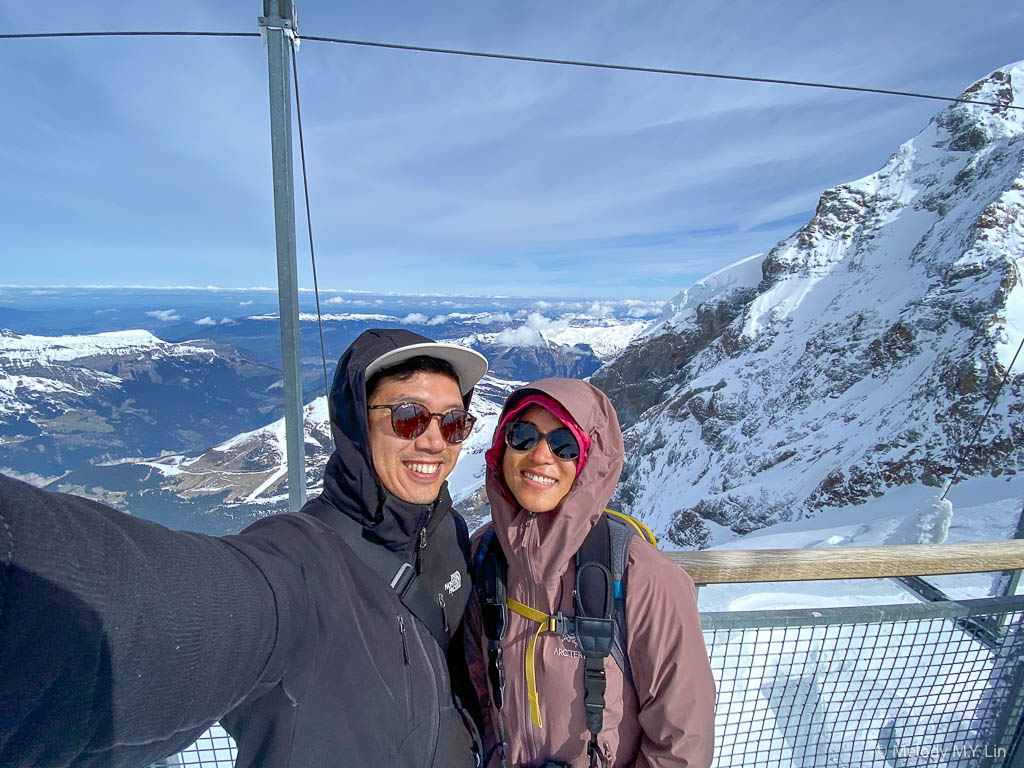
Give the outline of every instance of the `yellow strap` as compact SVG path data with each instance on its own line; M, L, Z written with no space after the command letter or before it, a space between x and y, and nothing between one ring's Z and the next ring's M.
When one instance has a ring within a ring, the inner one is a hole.
M547 621L550 617L546 614L511 598L507 598L507 604L509 609L526 618L539 623L546 625Z
M541 632L552 631L552 617L515 600L510 598L507 601L508 608L514 612L532 621L537 622L539 626L529 641L526 653L525 669L531 718L535 726L539 728L543 728L539 702L539 695L536 684L535 657L536 641Z

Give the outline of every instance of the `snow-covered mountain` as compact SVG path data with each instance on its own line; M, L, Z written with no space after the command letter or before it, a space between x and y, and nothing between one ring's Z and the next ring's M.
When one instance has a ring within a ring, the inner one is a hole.
M921 484L942 490L962 457L964 475L1011 476L1024 467L1023 376L1019 367L1010 375L972 450L965 450L1007 374L1024 332L1024 111L955 104L936 115L919 135L902 145L877 174L825 191L813 219L768 252L742 261L703 280L671 300L658 321L591 380L611 394L627 430L627 460L617 502L680 546L707 546L774 523L878 498L894 487ZM968 88L964 97L1024 106L1024 64L1002 68Z
M233 533L260 517L288 510L288 493L284 418L240 434L201 452L110 462L76 469L48 485L47 489L86 496L169 526L218 534ZM455 505L466 514L475 527L483 521L485 499L481 491L484 479L484 456L503 403L512 390L522 383L486 377L477 386L471 410L478 419L474 432L465 443L456 467L448 481ZM324 469L334 447L325 397L318 397L303 408L307 494L313 496L320 492Z
M168 343L142 330L70 336L33 336L0 329L0 467L23 475L49 477L100 458L154 455L162 451L191 450L216 440L218 436L254 426L271 415L281 397L274 385L280 374L245 358L232 348L198 340L185 344Z

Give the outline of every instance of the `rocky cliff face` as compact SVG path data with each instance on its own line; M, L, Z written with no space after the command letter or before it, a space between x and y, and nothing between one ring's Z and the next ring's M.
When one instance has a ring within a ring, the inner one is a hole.
M894 486L918 483L943 488L961 459L964 474L1011 475L1024 467L1024 359L1009 371L1024 330L1024 111L957 104L939 113L919 135L901 146L878 173L824 192L812 220L765 255L750 258L699 282L668 304L659 322L591 380L612 395L627 430L627 461L617 503L667 536L677 546L705 546L777 521L813 515L819 508L865 502ZM965 97L1024 105L1024 64L998 70L965 91ZM967 448L1001 385L1002 390L972 449Z
M477 342L470 346L488 358L492 375L509 380L529 381L552 376L571 378L583 378L592 374L601 366L601 362L586 343L571 346L548 342L542 344L523 346L510 346L501 344Z

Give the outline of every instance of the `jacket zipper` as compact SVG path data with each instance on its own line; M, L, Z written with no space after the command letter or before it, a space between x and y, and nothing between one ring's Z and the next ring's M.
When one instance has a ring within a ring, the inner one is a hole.
M446 660L441 652L440 648L431 635L424 639L424 629L413 626L413 637L418 644L420 652L427 668L431 672L428 676L433 686L433 696L434 704L431 708L432 717L429 727L429 731L432 735L433 743L429 750L429 760L424 764L432 767L436 765L437 753L440 740L440 730L443 686L441 676L447 674Z
M443 593L438 593L437 600L440 607L443 624L443 628L447 636L451 634L446 612L446 604Z
M422 561L423 553L427 545L427 533L426 529L435 509L436 502L429 506L424 516L421 520L418 537L418 542L415 553L415 567L417 574L422 573Z
M404 619L401 615L397 615L397 620L402 643L404 663L407 667L410 661L407 644L405 630Z
M411 723L412 717L412 694L411 687L412 683L410 675L410 660L406 636L405 624L403 616L399 614L396 616L402 644L404 664L405 697L407 716Z
M532 721L528 691L524 680L524 685L520 687L524 694L524 703L523 712L525 723L526 745L528 749L531 763L537 760L538 750L535 739L534 726ZM524 559L526 563L528 574L527 585L528 605L536 608L536 597L534 586L536 582L534 576L533 565L530 555L531 548L528 543L524 550ZM531 512L525 524L527 530L526 537L531 535L535 515ZM524 659L526 652L524 647Z

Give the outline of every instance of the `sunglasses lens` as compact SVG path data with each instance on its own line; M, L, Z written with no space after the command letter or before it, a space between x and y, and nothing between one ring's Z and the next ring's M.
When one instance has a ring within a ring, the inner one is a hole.
M564 428L553 431L547 435L548 443L552 453L558 458L564 460L574 460L578 458L580 454L579 446L576 439L568 428Z
M529 422L515 422L508 427L505 434L506 444L514 450L524 452L532 450L542 436L539 430L536 426ZM577 440L568 428L560 428L542 437L547 440L550 451L557 458L563 460L575 460L580 456L580 450Z
M453 410L444 414L440 422L440 428L442 436L448 443L457 444L466 440L471 433L475 422L475 417L463 410Z
M517 451L527 451L532 449L536 444L539 438L539 430L532 424L528 422L515 422L508 427L506 431L506 442L508 446Z
M425 407L418 404L404 403L391 409L391 422L396 435L404 439L412 439L422 434L428 426L431 416Z

